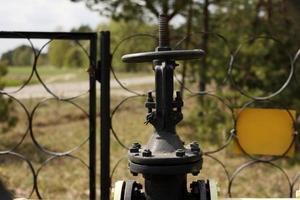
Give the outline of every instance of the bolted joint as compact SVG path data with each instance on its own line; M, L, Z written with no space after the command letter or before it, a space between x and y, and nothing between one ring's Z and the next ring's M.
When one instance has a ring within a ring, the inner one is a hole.
M136 188L140 190L143 188L142 184L138 183L136 183Z
M151 90L149 93L148 91L148 96L147 101L149 102L153 102L154 101Z
M145 199L145 198L142 192L141 191L143 187L142 185L136 182L135 182L133 186L134 186L133 189L132 194L132 198L130 199L137 199L141 200ZM126 196L125 199L127 199Z
M155 117L155 112L150 112L152 113L148 113L145 120L144 124L147 125L149 123L153 124L155 120L154 121Z
M138 176L138 173L134 172L131 172L132 176Z
M177 149L175 153L176 153L176 156L181 157L185 156L185 151L182 149Z
M138 143L133 143L130 149L129 150L130 153L138 153L140 148L141 148L141 145Z
M201 151L198 143L197 142L193 142L190 144L190 148L192 152L199 153Z
M176 108L177 108L177 112L181 112L181 108L183 107L183 103L181 93L178 91L176 91L176 95L175 100L173 103L173 107Z
M194 172L192 172L193 177L194 176L198 176L200 172L198 171Z
M153 110L156 106L155 101L154 103L154 99L152 95L152 92L148 92L148 95L147 100L145 104L145 107L148 108L148 113L151 113L152 112L152 108Z
M180 91L176 91L176 96L175 100L180 103L182 104L179 104L183 106L183 104L182 97Z
M173 111L173 115L172 119L174 124L176 124L180 122L183 118L183 114L181 112Z
M151 157L152 155L152 154L151 150L147 149L146 149L142 152L142 156L145 157Z

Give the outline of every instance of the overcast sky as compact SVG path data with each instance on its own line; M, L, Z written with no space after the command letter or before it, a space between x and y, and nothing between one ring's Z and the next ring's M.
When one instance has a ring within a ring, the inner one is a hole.
M63 28L64 31L69 31L71 28L81 26L79 25L85 24L89 25L94 29L99 23L107 21L97 13L91 11L85 7L84 3L73 3L68 0L0 0L0 31L55 31L59 27ZM0 54L19 45L23 41L19 40L6 40L0 39ZM42 42L36 40L35 45L40 46Z

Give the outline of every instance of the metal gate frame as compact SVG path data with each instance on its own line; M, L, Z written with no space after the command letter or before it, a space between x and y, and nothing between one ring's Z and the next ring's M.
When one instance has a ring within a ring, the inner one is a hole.
M100 184L101 200L110 200L110 189L111 185L110 170L110 131L111 127L110 104L110 67L111 63L110 42L110 31L102 31L101 34L101 49L100 47L101 55L100 68L100 72L101 94L101 114L100 118L101 130L101 136L100 140L101 144L101 175Z
M89 110L88 114L89 118L89 165L89 183L90 199L92 200L96 199L96 107L96 80L99 80L99 71L97 65L97 33L82 33L60 32L0 32L0 39L26 39L30 41L30 39L38 39L61 40L82 40L89 41L90 45L89 54L90 63L89 76ZM37 171L36 173L33 168L31 170L33 174L34 180L34 184L31 196L34 191L40 199L42 198L38 191L37 176ZM18 154L13 152L13 149L5 152L0 152L0 155L10 154L13 155ZM30 161L20 154L17 155L21 158L31 165ZM53 153L53 156L63 156L58 154L57 155ZM106 106L103 104L104 108ZM39 147L38 145L34 143L36 145Z

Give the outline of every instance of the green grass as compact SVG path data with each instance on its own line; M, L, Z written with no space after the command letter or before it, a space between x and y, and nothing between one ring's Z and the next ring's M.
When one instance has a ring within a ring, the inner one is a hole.
M88 117L79 109L69 103L65 103L51 100L46 102L37 109L36 113L33 117L32 129L37 142L45 149L56 152L62 152L67 151L81 144L88 136ZM65 157L53 160L43 167L38 177L39 191L44 198L51 199L88 199L88 169L77 160L72 159ZM28 197L32 188L32 175L26 162L11 156L0 156L0 180L5 183L6 187L14 193L18 197ZM28 125L28 120L22 108L14 103L15 114L19 118L18 125L5 133L1 133L0 146L0 150L7 150L13 148L20 142L23 137ZM23 155L32 162L36 171L42 166L45 161L51 157L46 153L39 150L33 143L29 133L27 133L25 138L21 145L15 151ZM77 156L88 164L88 144L86 143L77 151L72 154ZM23 102L30 112L39 100L27 100ZM87 97L82 99L78 99L77 103L87 110Z
M45 82L59 82L78 81L87 80L88 78L88 74L85 69L59 68L51 66L38 66L37 71L41 79ZM2 79L3 84L4 83L6 87L15 86L19 86L25 83L29 78L32 72L32 67L28 66L19 67L13 66L9 66L8 68L7 66L8 72ZM29 83L30 84L36 84L39 82L35 74L34 75Z
M81 81L88 80L88 74L86 68L58 68L54 66L37 66L37 71L41 79L46 83L51 83L56 82L54 83L69 82L77 82ZM27 82L32 72L32 66L7 66L8 73L3 77L1 77L1 81L4 83L5 87L15 87L20 86ZM137 73L135 72L116 72L116 76L119 78L129 78L151 75L154 73L148 72L141 72ZM31 80L28 84L38 84L39 82L36 75L34 74Z

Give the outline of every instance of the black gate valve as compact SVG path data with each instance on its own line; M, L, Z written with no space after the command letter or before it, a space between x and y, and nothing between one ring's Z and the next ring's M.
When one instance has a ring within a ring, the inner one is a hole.
M147 145L139 149L133 148L128 152L129 162L129 168L132 174L143 174L145 181L145 196L147 200L157 200L166 199L179 200L186 199L187 192L186 189L186 175L190 173L197 175L200 172L203 160L200 148L195 143L188 147L184 146L182 141L176 132L176 126L183 118L182 110L183 104L182 98L180 92L176 92L176 95L174 99L174 70L177 65L175 61L180 60L200 59L204 55L204 51L200 49L190 50L172 50L169 46L169 42L167 16L160 14L159 45L154 52L145 52L129 54L123 56L122 61L128 63L135 63L152 62L154 66L155 76L155 101L151 92L149 92L145 106L148 110L146 118L145 124L151 123L155 129Z

